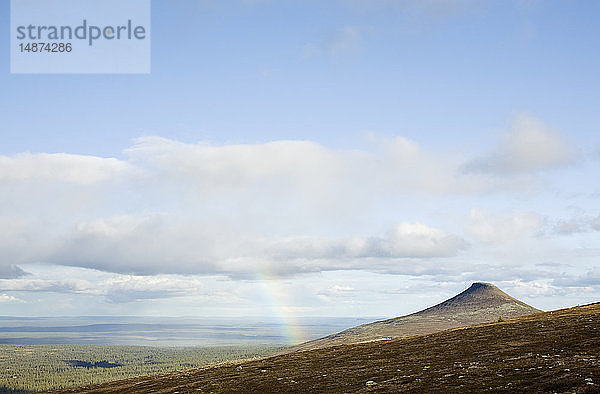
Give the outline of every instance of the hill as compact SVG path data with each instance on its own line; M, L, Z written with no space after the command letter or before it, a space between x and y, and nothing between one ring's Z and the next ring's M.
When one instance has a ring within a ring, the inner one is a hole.
M422 336L331 347L276 356L263 359L189 370L176 373L136 378L94 386L62 391L66 393L139 393L256 392L364 392L371 391L394 392L515 392L582 392L597 393L600 388L600 303L590 305L514 318L506 321L450 330Z
M293 347L292 351L308 350L330 346L412 336L432 333L448 329L495 321L501 318L504 319L536 313L541 311L526 304L510 296L491 284L487 283L476 282L463 292L441 303L419 312L404 316L358 326L353 328Z

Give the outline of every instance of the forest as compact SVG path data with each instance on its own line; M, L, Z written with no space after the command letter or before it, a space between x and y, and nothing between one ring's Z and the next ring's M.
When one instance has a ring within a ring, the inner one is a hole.
M271 354L282 348L257 345L206 347L161 347L127 346L77 345L0 345L0 392L19 392L36 391L85 385L132 377L173 371L240 359L250 359Z

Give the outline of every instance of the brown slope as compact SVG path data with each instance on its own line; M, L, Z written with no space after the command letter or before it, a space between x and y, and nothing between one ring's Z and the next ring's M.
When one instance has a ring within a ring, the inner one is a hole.
M404 316L358 326L353 328L293 347L290 351L300 351L338 345L427 334L453 328L495 321L500 318L504 319L536 313L540 311L508 295L493 285L488 283L476 282L463 292L441 303L419 312Z
M251 392L269 393L298 392L357 392L378 391L382 392L449 393L509 392L513 393L542 392L600 393L600 303L585 306L515 318L507 321L445 331L417 337L339 346L282 355L258 360L190 370L170 374L136 378L84 388L67 389L60 392L105 393L187 393L210 392L218 393Z

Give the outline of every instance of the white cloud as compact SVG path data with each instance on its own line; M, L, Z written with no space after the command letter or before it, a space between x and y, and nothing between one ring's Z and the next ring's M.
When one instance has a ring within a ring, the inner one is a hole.
M332 291L337 292L350 292L355 290L354 288L350 286L346 286L334 285L331 289Z
M553 282L554 285L564 287L593 287L600 288L600 267L595 267L582 274L574 275L562 275L555 279Z
M470 171L464 171L464 163L468 160L464 154L430 151L426 151L413 141L400 137L386 139L374 139L374 142L380 144L382 153L375 160L367 163L371 178L375 174L375 179L381 179L381 186L386 190L401 189L405 192L412 192L416 191L436 195L462 195L479 194L500 191L513 191L526 190L531 187L531 182L526 183L521 179L490 177L486 174Z
M43 292L54 292L63 293L67 292L76 293L82 293L89 292L93 287L92 283L86 280L80 279L71 279L73 278L59 280L27 279L20 278L18 279L8 279L0 280L0 290L9 291Z
M591 217L588 215L580 215L562 219L557 220L553 227L553 232L557 234L566 235L581 233L592 231L600 231L600 216L596 217Z
M57 245L55 252L47 257L48 261L55 264L97 269L110 272L133 274L182 273L208 273L216 271L212 260L218 259L211 246L219 241L211 233L210 227L205 229L190 220L180 225L179 219L164 215L137 216L133 215L123 215L106 219L80 222L71 232L64 235L62 244Z
M471 162L465 167L468 171L498 174L510 174L523 173L560 167L570 163L574 160L573 150L555 131L538 119L527 115L520 115L515 118L511 131L505 135L499 147L489 155Z
M479 241L486 243L494 243L520 239L534 235L542 229L543 220L538 214L526 212L515 212L508 214L492 214L480 209L472 209L469 214L468 228L471 234L476 237Z
M554 227L554 232L560 234L565 234L565 235L577 233L584 231L587 226L580 220L576 218L571 218L566 220L561 220L556 223Z
M359 292L354 287L346 285L340 285L336 284L326 288L320 289L315 292L316 296L323 302L338 302L345 298L354 300Z
M438 229L429 227L420 223L400 223L393 232L390 238L390 242L385 246L390 248L391 254L400 255L404 257L432 257L453 256L457 254L459 250L466 248L465 241L456 236L447 233Z
M5 293L4 293L0 295L0 303L1 303L22 302L23 301L13 296L11 296Z
M119 276L104 281L99 284L99 290L113 302L127 302L140 300L178 297L198 295L203 289L203 282L197 279L188 279L168 277L162 276L158 277L134 276Z
M518 299L523 296L530 297L545 297L560 296L565 294L565 290L552 284L550 279L524 281L520 279L508 281L500 281L496 284L502 289Z
M339 258L412 258L447 257L456 255L459 250L466 248L466 242L457 236L450 234L438 229L429 227L420 223L403 223L399 224L384 237L355 237L338 240L330 240L311 237L296 237L276 241L268 248L270 256L285 260L296 258L312 259Z
M43 279L22 279L0 280L0 290L7 291L30 292L50 292L54 293L91 295L104 297L110 301L119 303L150 299L170 298L197 295L203 291L203 284L201 280L161 275L157 276L112 275L111 277L101 280L90 280L71 278L59 280ZM13 301L18 299L11 297L4 301Z
M131 165L118 159L60 153L53 154L43 153L34 154L25 153L12 156L0 156L0 182L38 180L70 182L86 185L107 180L112 180L117 176L133 171Z
M157 137L147 137L136 140L134 145L125 151L131 162L146 168L151 176L158 177L162 183L177 182L187 183L201 193L212 193L227 190L266 186L266 184L276 182L282 186L288 184L297 188L306 187L313 183L317 185L347 174L352 168L352 152L336 152L311 141L278 141L261 144L231 145L220 146L207 143L188 144Z

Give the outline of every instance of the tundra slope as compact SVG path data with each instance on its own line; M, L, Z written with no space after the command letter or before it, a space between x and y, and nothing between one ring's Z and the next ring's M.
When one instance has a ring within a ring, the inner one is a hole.
M344 331L298 345L290 349L290 351L299 351L308 350L343 344L357 343L427 334L454 328L495 321L501 318L504 319L542 312L508 295L493 285L488 283L476 282L463 292L439 304L409 315L357 326Z

